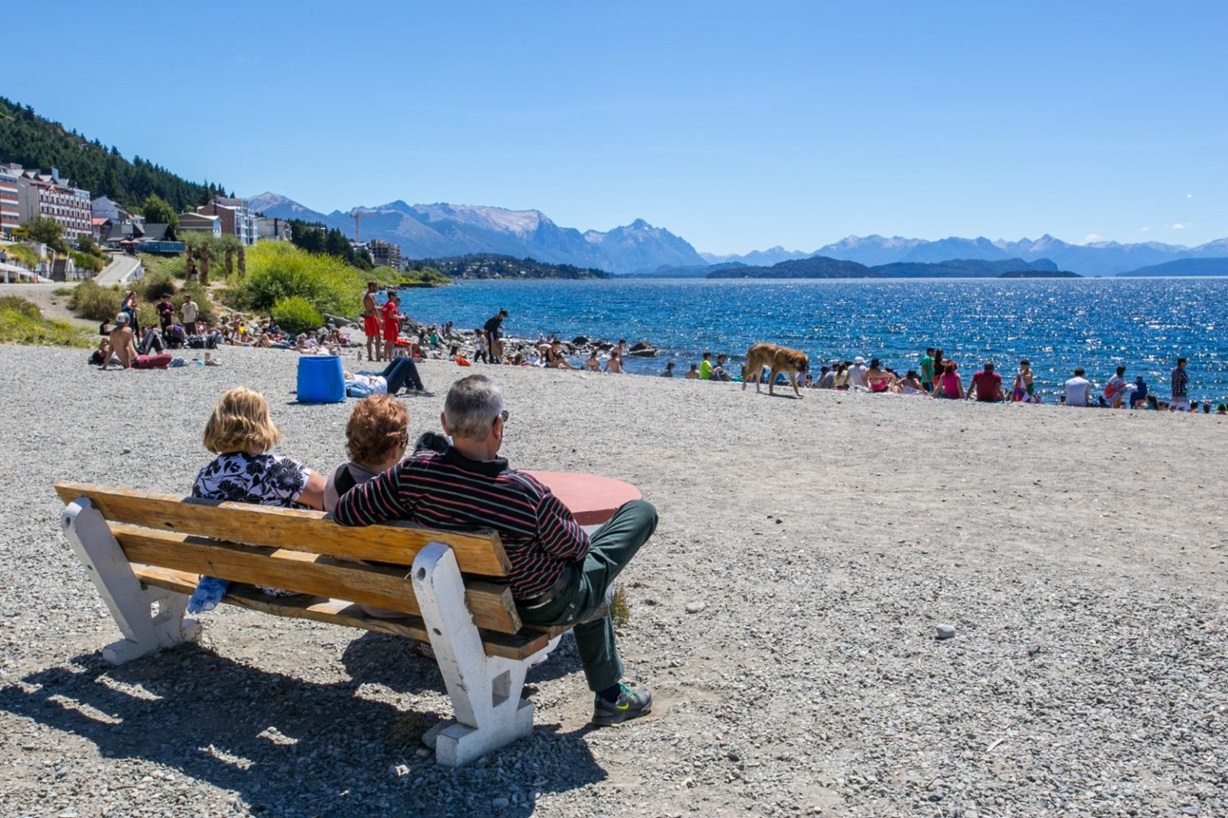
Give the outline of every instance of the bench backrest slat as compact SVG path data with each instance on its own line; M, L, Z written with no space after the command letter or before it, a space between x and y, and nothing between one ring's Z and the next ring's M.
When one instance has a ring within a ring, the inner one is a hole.
M202 540L174 532L164 532L112 522L110 529L130 562L214 576L233 581L282 589L327 598L336 598L416 615L420 614L408 568L335 562L308 553L212 540ZM478 627L503 633L517 633L521 624L508 586L467 578L466 583L466 602Z
M511 565L496 532L446 532L426 530L398 524L357 527L341 527L322 512L271 507L239 503L209 501L70 482L57 483L55 489L65 504L86 496L108 521L167 531L344 558L411 565L418 551L430 542L441 542L452 548L462 573L498 578L508 576Z

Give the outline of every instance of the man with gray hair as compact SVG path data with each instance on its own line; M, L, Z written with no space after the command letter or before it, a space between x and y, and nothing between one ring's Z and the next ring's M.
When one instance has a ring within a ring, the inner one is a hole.
M347 492L338 503L334 518L342 525L370 525L399 519L446 530L489 528L499 533L511 564L510 585L522 622L537 625L573 625L578 651L590 689L595 693L593 724L612 725L650 713L652 701L650 690L626 686L610 614L594 619L592 615L603 606L616 577L653 533L658 520L655 508L643 499L625 503L590 539L567 508L544 485L530 475L510 468L506 459L498 457L510 413L504 409L502 388L484 375L472 375L454 383L446 398L440 424L451 439L434 448L422 448L398 465Z

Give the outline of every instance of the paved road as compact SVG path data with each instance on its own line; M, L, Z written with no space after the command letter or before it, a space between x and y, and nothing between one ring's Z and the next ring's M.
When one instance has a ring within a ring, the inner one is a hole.
M144 274L143 266L138 258L121 254L112 255L112 262L94 279L98 284L104 286L115 284L126 285L132 280L140 279Z

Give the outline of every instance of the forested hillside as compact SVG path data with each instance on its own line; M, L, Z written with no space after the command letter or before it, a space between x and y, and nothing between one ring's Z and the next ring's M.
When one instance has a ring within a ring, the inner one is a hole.
M530 258L519 259L509 256L494 254L473 254L457 257L425 259L420 262L411 262L411 268L423 265L432 267L453 278L482 279L502 278L507 279L578 279L609 278L610 274L598 269L576 267L572 265L543 263Z
M105 147L99 140L90 141L73 131L68 131L61 125L38 116L30 106L21 106L0 96L0 162L16 162L27 168L48 172L54 167L75 185L90 191L92 197L108 196L128 208L139 208L149 194L155 194L171 204L177 213L207 202L212 195L224 195L222 185L190 182L149 161L136 156L131 162L124 158L115 147Z

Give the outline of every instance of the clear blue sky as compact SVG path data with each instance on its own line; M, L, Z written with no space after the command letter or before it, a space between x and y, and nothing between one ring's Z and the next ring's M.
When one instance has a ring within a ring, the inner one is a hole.
M1159 241L1192 246L1228 235L1227 3L1220 2L754 2L248 2L170 3L133 1L116 8L83 2L8 3L4 7L6 70L0 93L107 145L154 161L193 180L219 181L242 196L271 190L323 211L402 200L538 208L560 225L603 230L641 218L675 232L704 252L744 252L776 245L808 251L848 235L1036 237L1046 232L1065 240Z

